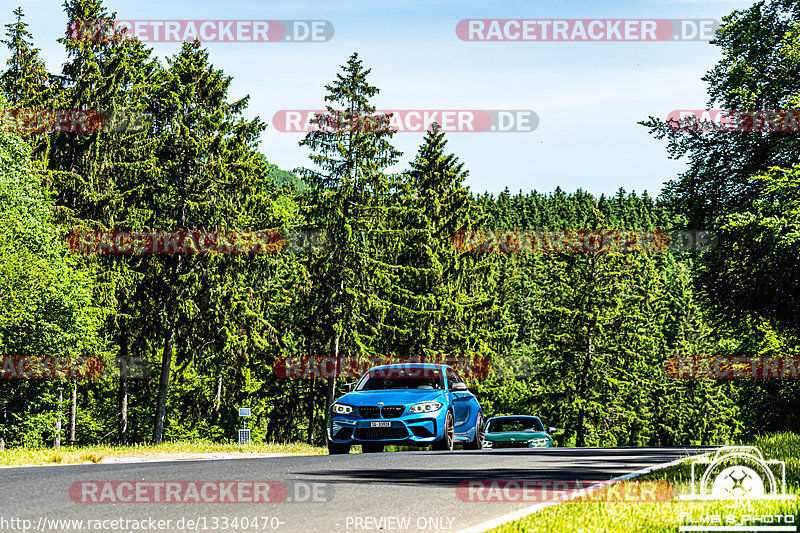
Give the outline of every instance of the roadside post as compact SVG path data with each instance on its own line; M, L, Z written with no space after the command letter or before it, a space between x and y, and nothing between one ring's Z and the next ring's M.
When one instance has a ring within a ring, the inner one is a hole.
M59 385L58 390L58 409L57 418L55 424L55 431L54 442L53 446L57 451L60 447L61 443L62 410L63 402L63 392L62 387L63 386Z
M250 445L250 431L246 425L246 417L251 416L251 412L250 408L239 408L239 416L243 418L243 428L238 431L239 437L239 445Z

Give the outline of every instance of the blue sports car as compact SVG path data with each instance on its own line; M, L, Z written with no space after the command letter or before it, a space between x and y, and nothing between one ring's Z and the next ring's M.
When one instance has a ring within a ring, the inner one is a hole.
M452 450L454 443L463 443L465 448L479 450L483 447L484 425L482 410L477 400L451 366L433 364L397 364L375 367L366 372L351 391L337 399L331 407L327 428L329 454L347 454L352 445L361 445L364 453L381 452L386 444L413 446L431 446L439 450Z

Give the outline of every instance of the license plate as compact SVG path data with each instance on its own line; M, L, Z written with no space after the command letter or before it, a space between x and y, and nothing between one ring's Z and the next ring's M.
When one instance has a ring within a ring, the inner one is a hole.
M391 427L391 422L371 422L371 426L369 426L375 428L378 427Z

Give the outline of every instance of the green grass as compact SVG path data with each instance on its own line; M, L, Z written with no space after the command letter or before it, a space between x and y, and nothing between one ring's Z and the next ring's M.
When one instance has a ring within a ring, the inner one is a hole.
M251 453L293 453L311 455L318 455L327 453L325 448L301 443L274 443L252 444L248 446L241 446L237 444L221 444L202 441L177 441L153 445L146 444L126 446L99 445L82 447L78 446L62 446L58 451L51 448L13 448L0 452L0 466L11 466L66 464L99 463L105 458L187 453L228 453L232 452Z
M688 513L698 520L705 515L735 516L771 514L793 515L796 523L800 522L800 442L800 435L787 433L761 436L753 442L736 444L757 446L762 452L765 459L779 459L786 462L787 493L798 495L798 501L752 502L752 507L735 509L729 501L705 502L680 501L677 495L689 492L692 471L688 462L635 478L638 480L665 480L673 486L673 496L669 501L640 503L604 503L586 498L546 508L523 519L505 524L492 530L492 533L565 532L593 533L598 532L631 532L675 533L682 522L682 513Z
M733 510L724 503L703 503L672 501L659 503L567 503L545 509L521 520L506 524L490 531L507 533L514 532L526 533L530 531L541 532L620 532L677 533L683 512L696 517L712 514L726 516L732 513L739 516L746 514L767 514L798 515L797 502L782 502L778 503L758 502L752 504L752 510Z

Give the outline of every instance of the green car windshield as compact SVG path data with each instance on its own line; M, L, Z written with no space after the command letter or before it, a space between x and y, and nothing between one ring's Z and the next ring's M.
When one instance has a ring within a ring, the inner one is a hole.
M544 428L541 422L538 418L508 418L506 419L498 419L490 421L487 431L491 433L510 432L521 432L525 431L532 432L543 432Z

